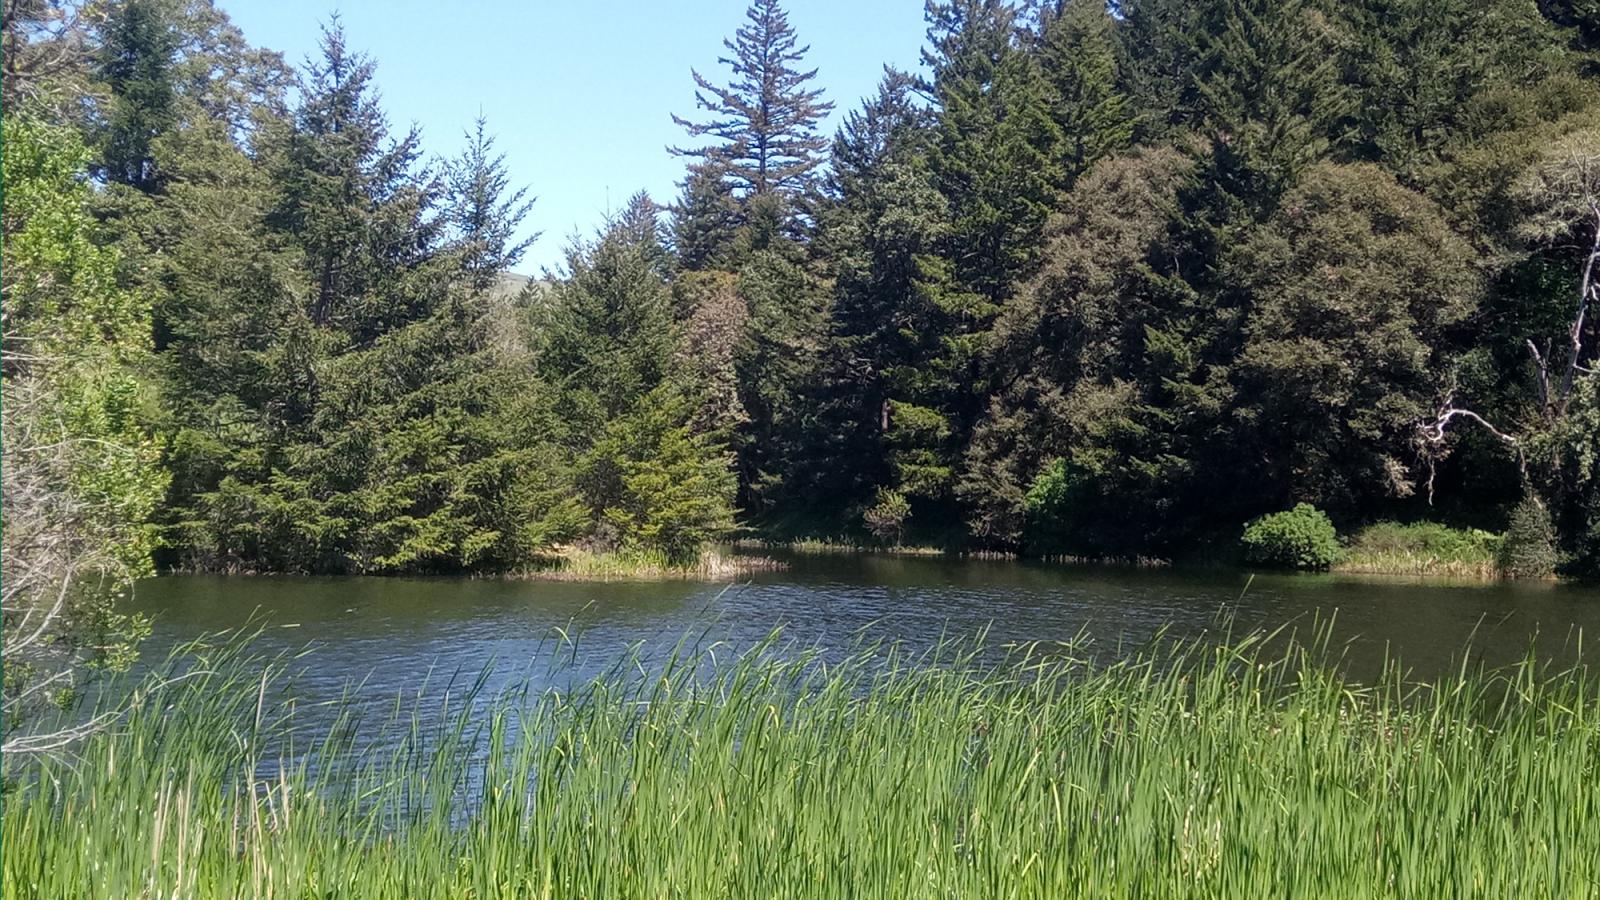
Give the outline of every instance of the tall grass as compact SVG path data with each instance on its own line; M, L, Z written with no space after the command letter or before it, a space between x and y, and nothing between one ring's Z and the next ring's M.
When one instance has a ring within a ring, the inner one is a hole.
M863 651L838 661L769 644L731 659L708 650L654 663L628 658L602 678L566 689L483 697L482 683L454 686L435 726L398 705L383 716L347 700L334 727L302 734L286 668L209 650L190 665L194 674L67 759L22 771L6 799L2 845L8 898L259 897L416 898L441 897L1593 897L1600 893L1600 696L1585 670L1548 673L1531 660L1503 672L1462 672L1433 686L1409 685L1393 674L1365 688L1340 679L1309 650L1248 639L1223 648L1167 643L1120 663L1095 664L1084 646L1033 647L994 664L969 649Z
M1380 522L1367 526L1355 535L1334 567L1335 571L1362 574L1410 575L1484 579L1495 579L1501 576L1500 553L1503 538L1499 535L1478 529L1454 529L1438 523L1423 522L1407 524L1392 522Z
M725 552L717 547L707 547L692 561L676 561L659 552L642 550L623 550L608 552L596 552L575 548L565 548L548 556L538 564L516 573L520 577L536 580L572 581L614 581L686 579L712 581L732 581L762 572L782 570L785 566L780 562L765 557Z

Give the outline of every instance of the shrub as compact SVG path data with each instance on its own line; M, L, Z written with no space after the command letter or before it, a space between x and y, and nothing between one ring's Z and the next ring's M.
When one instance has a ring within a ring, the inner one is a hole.
M910 505L908 499L900 492L880 488L874 505L863 513L863 519L870 532L878 539L896 544L902 540L906 520L910 514Z
M1247 524L1241 540L1246 561L1257 565L1310 570L1327 570L1339 557L1339 545L1336 531L1325 513L1309 504L1302 503L1289 510L1263 516Z
M1075 474L1065 460L1058 458L1037 476L1024 497L1025 524L1024 529L1025 541L1030 550L1036 552L1060 551L1063 545L1065 536L1072 526L1075 513L1073 495L1077 486Z
M1553 574L1558 561L1555 532L1549 511L1537 497L1529 493L1512 511L1501 554L1501 569L1507 576L1515 578L1543 578Z

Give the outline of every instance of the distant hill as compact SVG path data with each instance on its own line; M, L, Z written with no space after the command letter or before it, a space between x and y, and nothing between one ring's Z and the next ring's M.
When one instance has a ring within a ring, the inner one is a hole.
M490 288L490 293L497 299L514 297L530 284L537 280L531 277L511 272L501 272L497 277L497 283Z

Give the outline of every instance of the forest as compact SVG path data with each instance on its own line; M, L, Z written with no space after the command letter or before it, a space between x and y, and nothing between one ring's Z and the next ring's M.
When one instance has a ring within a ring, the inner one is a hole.
M530 244L520 227L545 172L510 172L482 119L453 159L431 159L377 101L383 69L330 17L317 55L298 66L251 42L208 0L17 1L4 8L4 340L6 591L33 591L90 572L429 573L522 571L564 547L691 561L713 540L817 540L1100 559L1195 559L1233 556L1246 522L1305 504L1344 531L1386 520L1534 534L1531 570L1600 570L1600 390L1595 261L1600 258L1600 11L1573 0L1154 0L1039 2L928 0L923 58L915 72L886 68L878 91L821 131L836 102L816 88L805 42L776 0L755 0L716 60L685 76L683 127L681 193L635 197L541 278L509 276Z

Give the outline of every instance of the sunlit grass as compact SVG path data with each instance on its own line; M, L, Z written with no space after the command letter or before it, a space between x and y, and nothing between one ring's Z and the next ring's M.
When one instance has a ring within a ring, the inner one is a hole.
M7 897L318 897L1590 897L1600 894L1600 696L1585 670L1547 673L1532 661L1493 674L1468 670L1433 686L1410 686L1393 676L1363 688L1338 678L1309 650L1255 639L1220 648L1165 643L1122 663L1095 665L1085 647L1024 648L1000 662L951 645L922 656L884 647L832 661L773 642L731 658L726 649L620 661L608 675L569 690L483 696L482 682L426 693L441 715L421 719L407 703L380 712L344 702L339 724L316 735L299 732L288 667L208 649L189 664L196 673L69 758L16 772L2 824Z
M715 547L708 547L691 561L674 560L661 553L638 550L597 552L575 548L563 548L550 554L539 564L517 573L521 577L539 580L578 581L610 581L687 579L713 581L731 581L764 571L782 570L783 564L765 557L727 552Z
M1495 579L1501 576L1499 557L1502 536L1476 529L1454 529L1444 525L1426 522L1409 524L1381 522L1366 527L1354 536L1334 567L1334 571L1358 574L1411 575L1482 579Z

